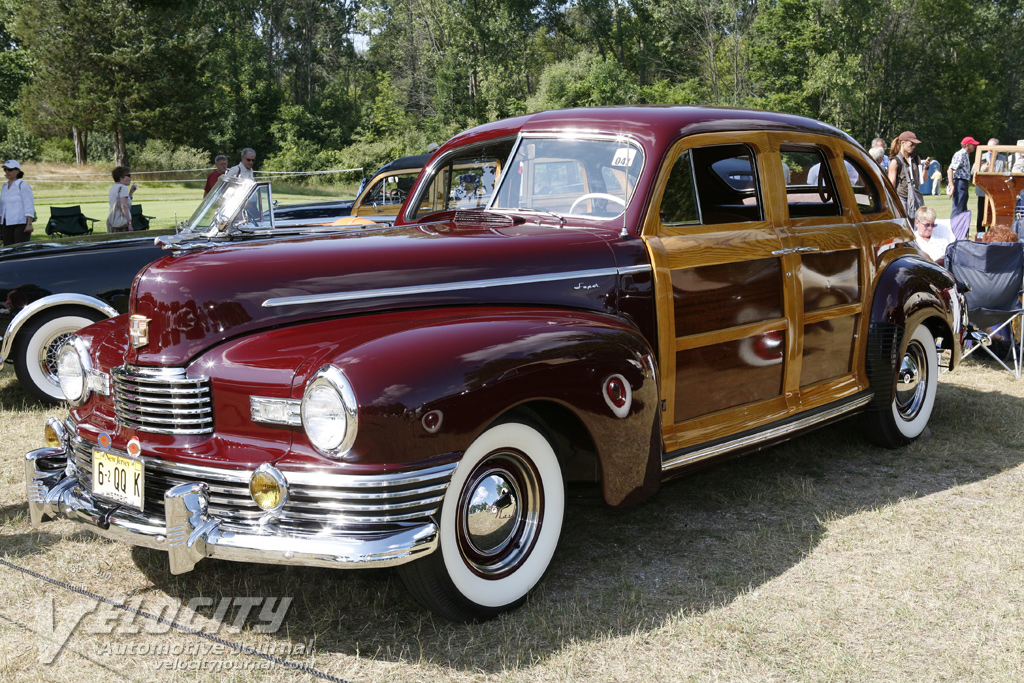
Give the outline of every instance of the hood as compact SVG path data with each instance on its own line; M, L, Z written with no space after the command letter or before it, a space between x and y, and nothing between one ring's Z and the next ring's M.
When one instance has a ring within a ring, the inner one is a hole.
M460 214L449 221L416 226L358 229L337 235L235 245L163 257L139 273L133 285L130 313L148 318L148 344L137 350L129 349L125 361L140 365L182 366L216 343L260 329L347 314L438 306L481 305L553 305L610 312L615 305L616 269L609 240L620 239L615 231L560 228L555 225L526 224L490 214L480 214L484 223L473 223Z
M57 241L32 241L0 248L0 261L12 261L27 258L35 258L73 252L92 252L123 248L124 246L138 243L153 244L154 236L164 234L169 231L150 231L140 237L140 233L117 233L127 237L115 238L107 238L105 232L101 236L70 239L64 239Z

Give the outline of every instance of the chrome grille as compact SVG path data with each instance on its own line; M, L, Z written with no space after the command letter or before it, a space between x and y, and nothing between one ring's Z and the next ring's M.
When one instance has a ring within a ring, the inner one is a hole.
M437 515L456 463L449 463L415 471L383 475L341 475L318 472L282 472L289 483L289 497L280 512L270 515L258 507L249 494L248 483L252 472L248 470L231 470L173 463L144 456L145 495L144 514L162 522L164 513L163 496L166 490L178 484L189 482L205 482L209 487L211 516L222 520L222 528L239 532L257 533L270 527L283 532L299 535L322 535L337 531L367 531L424 521ZM93 444L76 437L72 443L76 474L85 489L91 490Z
M149 433L184 435L205 434L212 433L214 428L210 379L203 377L189 377L182 368L144 368L126 365L112 369L114 404L116 417L121 424Z

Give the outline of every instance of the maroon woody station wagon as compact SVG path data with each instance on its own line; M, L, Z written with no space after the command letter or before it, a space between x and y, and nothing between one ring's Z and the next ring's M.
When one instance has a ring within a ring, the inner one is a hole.
M407 199L395 227L357 229L343 234L201 248L171 239L171 254L146 267L133 282L129 313L83 329L59 355L59 380L71 407L67 419L47 424L48 447L27 454L26 475L32 523L63 516L115 540L167 551L172 573L188 572L203 558L344 568L395 566L420 603L451 620L485 619L520 605L548 568L560 537L567 483L596 483L607 506L626 506L654 494L662 481L724 456L751 451L858 412L869 438L888 448L908 443L923 433L933 408L941 357L950 368L959 361L964 310L952 278L917 249L896 196L865 151L838 129L801 117L740 110L665 107L552 111L484 125L453 138L433 155Z

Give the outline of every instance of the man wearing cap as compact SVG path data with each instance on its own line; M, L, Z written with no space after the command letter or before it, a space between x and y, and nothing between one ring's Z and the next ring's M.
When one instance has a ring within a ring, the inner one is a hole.
M2 234L2 244L5 246L30 240L35 211L32 188L22 179L24 175L18 160L8 160L3 166L6 182L0 185L0 230Z
M970 157L980 143L971 136L962 138L961 149L954 154L947 172L948 186L946 195L952 197L952 208L950 216L951 221L956 215L967 210L968 191L971 178L971 162Z

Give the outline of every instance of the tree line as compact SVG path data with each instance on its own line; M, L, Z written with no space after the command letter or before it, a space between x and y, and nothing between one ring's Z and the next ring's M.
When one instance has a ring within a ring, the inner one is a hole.
M921 151L942 158L951 155L964 135L1011 142L1024 137L1024 0L174 0L0 0L0 145L7 156L59 161L131 163L131 152L153 143L190 150L201 158L224 152L234 159L241 147L256 147L264 169L315 170L351 165L372 167L398 156L417 153L474 124L542 109L617 104L699 104L761 108L810 116L836 125L864 143L911 129L925 142Z

